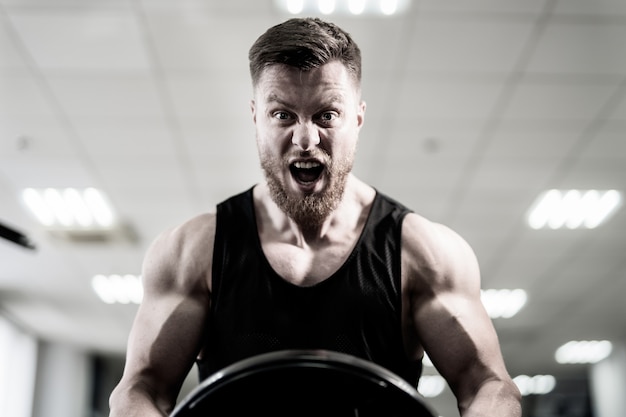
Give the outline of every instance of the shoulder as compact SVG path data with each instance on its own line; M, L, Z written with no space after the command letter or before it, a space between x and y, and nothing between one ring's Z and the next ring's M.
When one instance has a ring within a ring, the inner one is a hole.
M405 216L402 227L402 249L403 269L406 273L406 278L416 285L425 285L433 289L438 288L442 290L463 287L467 289L474 288L479 284L479 275L478 264L475 254L466 240L456 232L445 225L431 221L415 213L410 213Z
M210 285L209 273L211 268L215 231L216 217L215 212L201 214L194 217L177 226L163 232L154 239L147 251L143 266L143 278L153 284L166 290L190 290L198 286Z

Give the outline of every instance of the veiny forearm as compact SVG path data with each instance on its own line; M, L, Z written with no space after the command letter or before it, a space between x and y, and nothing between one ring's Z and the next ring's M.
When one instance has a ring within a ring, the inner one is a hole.
M522 413L521 404L521 397L518 389L512 381L505 381L494 380L484 383L466 405L460 405L460 413L462 417L521 417Z

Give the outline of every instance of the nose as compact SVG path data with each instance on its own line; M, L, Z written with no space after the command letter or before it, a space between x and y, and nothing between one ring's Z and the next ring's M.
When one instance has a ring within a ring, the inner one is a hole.
M317 129L313 123L309 122L302 122L298 123L294 129L292 137L292 143L296 146L303 150L309 150L316 146L320 143L320 138L319 133Z

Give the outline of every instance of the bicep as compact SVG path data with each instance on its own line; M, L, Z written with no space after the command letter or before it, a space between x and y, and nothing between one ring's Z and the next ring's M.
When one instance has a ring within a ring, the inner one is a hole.
M423 303L422 307L417 310L415 320L418 336L433 363L441 374L448 382L457 395L467 393L484 381L498 374L502 368L496 334L490 320L479 301L465 295L451 292L437 295Z
M207 288L203 285L204 279L199 271L191 267L179 265L176 261L171 259L174 250L162 242L154 245L146 255L143 271L144 297L136 315L129 338L125 372L125 378L135 384L139 384L151 394L156 402L163 402L163 407L168 408L173 405L183 381L193 364L201 345L204 327L210 305Z
M429 256L418 265L412 264L411 308L412 320L417 337L434 364L459 398L471 396L474 389L484 381L505 372L496 333L480 299L480 274L477 261L469 245L458 235L444 227L435 227L431 232L431 238L427 244Z
M125 372L151 390L156 398L166 399L170 401L174 399L184 379L191 368L198 352L202 334L201 325L204 321L206 309L198 303L178 296L169 295L146 300L140 308L135 319L129 339Z

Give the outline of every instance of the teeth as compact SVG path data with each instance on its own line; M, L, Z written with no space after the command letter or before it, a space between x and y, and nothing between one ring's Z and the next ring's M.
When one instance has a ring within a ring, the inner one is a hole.
M306 161L298 161L294 163L294 166L299 169L309 169L319 167L321 164L317 162Z

